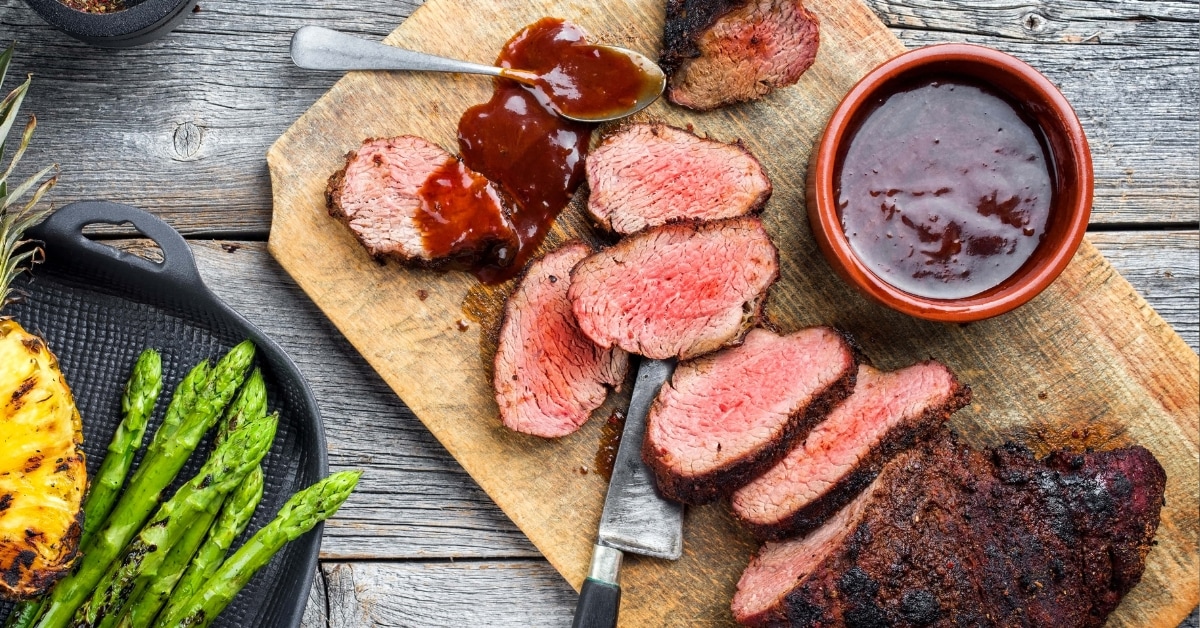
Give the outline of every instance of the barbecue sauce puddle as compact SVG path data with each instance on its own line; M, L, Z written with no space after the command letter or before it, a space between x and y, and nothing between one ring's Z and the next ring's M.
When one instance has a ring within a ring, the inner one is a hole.
M583 29L559 18L544 18L520 31L503 46L495 65L529 71L540 76L536 89L505 78L495 78L492 100L466 110L457 126L461 162L449 163L431 175L421 189L423 212L418 221L427 250L448 251L467 238L495 236L494 213L480 187L486 185L468 172L468 168L494 183L507 197L508 217L516 234L516 249L500 245L469 269L483 284L499 284L516 276L544 240L550 226L571 199L584 178L584 160L594 125L561 118L556 110L573 115L600 114L625 108L640 97L650 77L628 57L588 44Z

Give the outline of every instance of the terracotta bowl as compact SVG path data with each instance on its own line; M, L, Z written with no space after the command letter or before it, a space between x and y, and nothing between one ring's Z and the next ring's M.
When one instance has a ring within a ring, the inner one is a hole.
M912 50L883 63L858 82L836 108L811 157L807 181L807 210L814 235L828 262L841 277L872 300L915 317L942 322L970 322L1003 314L1027 302L1053 282L1067 265L1082 241L1090 216L1093 187L1091 155L1083 129L1067 100L1046 77L1015 57L988 48L963 44L943 44ZM931 75L955 75L983 83L1014 100L1040 127L1050 154L1048 163L1054 172L1056 194L1051 206L1045 236L1030 258L1011 278L977 295L953 300L916 296L887 283L870 270L853 251L840 223L835 196L835 176L839 160L862 116L867 113L878 95L887 94L896 84Z

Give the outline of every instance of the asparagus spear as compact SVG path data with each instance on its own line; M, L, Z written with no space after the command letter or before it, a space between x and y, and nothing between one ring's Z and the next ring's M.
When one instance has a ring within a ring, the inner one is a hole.
M75 615L75 626L95 626L102 618L111 617L114 622L135 588L138 577L144 574L149 581L156 577L169 552L204 512L216 513L220 498L238 486L251 469L257 466L270 448L277 426L277 415L244 422L237 430L231 432L227 440L215 449L198 474L176 492L172 498L162 504L153 518L130 543L121 562L100 581L91 598Z
M261 467L257 467L245 478L239 488L229 495L214 526L173 590L169 592L168 605L162 612L166 617L175 614L185 602L201 588L219 567L236 538L246 529L262 497L264 478ZM139 615L136 605L129 625L138 628L149 626L154 616Z
M121 626L148 626L166 602L200 547L217 517L217 508L210 513L206 512L191 525L176 545L171 550L154 578L140 577L127 611L121 619ZM255 369L225 412L225 417L219 424L215 442L218 447L235 431L252 421L260 419L266 413L266 389L261 370ZM228 508L248 509L242 522L225 545L226 550L250 519L263 491L263 474L260 466L254 468L231 493L219 503L223 517ZM222 550L218 561L225 556Z
M239 386L253 357L254 346L247 341L238 345L220 360L203 382L196 382L194 398L186 411L180 410L174 428L167 425L173 414L169 409L163 424L156 433L141 464L104 525L92 538L77 569L59 582L51 593L39 626L43 628L63 628L106 572L109 566L129 541L139 530L158 502L162 493L185 463L203 435L212 426ZM186 398L189 394L186 390L176 392L176 399Z
M108 446L106 455L83 504L84 526L79 546L83 547L109 514L123 485L136 452L141 446L148 421L162 387L162 369L161 356L153 349L146 349L139 356L133 368L121 401L124 416ZM6 628L27 628L34 623L41 611L43 600L37 599L19 603L10 614L5 624Z
M115 503L131 466L136 451L141 447L149 418L162 387L162 365L160 356L154 349L145 349L136 362L121 401L124 417L108 446L107 452L83 506L85 521L80 544L84 545L107 518Z
M234 400L225 411L224 419L218 424L218 431L214 441L217 446L226 439L229 433L236 429L240 423L250 418L259 417L266 414L266 389L264 380L260 369L255 368L242 387Z
M179 606L175 613L161 615L155 625L159 628L194 627L208 626L232 600L257 571L268 563L273 555L286 543L298 537L335 513L357 484L362 471L341 471L333 474L296 494L286 503L273 520L258 532L222 564L201 589Z

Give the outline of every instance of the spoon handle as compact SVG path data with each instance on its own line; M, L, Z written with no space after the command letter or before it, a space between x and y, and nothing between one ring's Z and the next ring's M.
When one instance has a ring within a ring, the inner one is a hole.
M355 70L397 70L451 72L500 76L501 68L455 60L408 50L363 39L323 27L305 26L296 31L291 41L291 56L296 65L305 69L346 71Z

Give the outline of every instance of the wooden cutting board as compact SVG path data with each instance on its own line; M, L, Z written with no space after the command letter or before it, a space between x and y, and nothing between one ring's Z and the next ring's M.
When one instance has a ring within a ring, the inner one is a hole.
M892 369L932 356L950 365L976 391L973 405L957 414L952 423L971 443L984 447L1015 438L1041 452L1059 446L1106 448L1135 443L1149 447L1168 475L1166 506L1143 580L1116 612L1109 625L1175 627L1198 602L1200 570L1197 554L1200 416L1200 359L1086 241L1063 276L1042 295L1012 314L968 326L921 322L868 303L833 276L810 235L802 196L809 150L841 96L870 68L905 49L865 6L854 0L810 0L809 5L822 21L818 61L799 82L756 103L700 114L658 103L644 114L728 141L739 138L763 162L776 187L763 218L781 254L781 280L770 292L768 314L785 332L816 324L834 324L850 331L880 367ZM593 465L604 419L627 399L611 399L580 432L555 442L512 433L500 425L490 385L493 335L508 286L484 288L467 275L423 272L373 262L345 228L325 214L323 192L328 176L341 166L344 154L368 137L417 134L454 150L458 117L469 106L489 99L490 81L465 76L370 73L350 73L312 106L267 153L275 197L269 250L440 441L575 588L585 576L607 484ZM597 42L621 44L655 57L660 45L664 0L429 0L386 39L387 43L483 63L491 62L505 41L521 27L546 15L568 18L583 26ZM622 626L731 625L729 599L755 544L736 524L723 503L687 511L685 555L678 563L631 557L624 572ZM547 247L576 236L595 241L579 209L578 200L558 221Z

